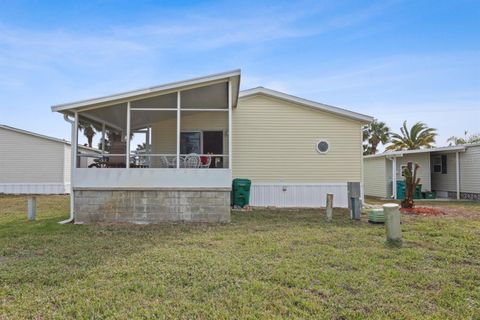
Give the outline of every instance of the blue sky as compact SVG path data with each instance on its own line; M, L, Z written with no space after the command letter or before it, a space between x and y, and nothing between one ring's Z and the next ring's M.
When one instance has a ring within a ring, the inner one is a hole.
M125 1L119 0L89 1L17 1L0 2L0 123L62 138L69 139L69 127L60 115L50 112L51 105L164 83L238 68L242 68L242 89L263 86L370 115L386 122L396 132L403 121L422 121L439 130L437 145L444 145L449 135L462 135L464 130L474 133L480 132L480 1L224 1Z

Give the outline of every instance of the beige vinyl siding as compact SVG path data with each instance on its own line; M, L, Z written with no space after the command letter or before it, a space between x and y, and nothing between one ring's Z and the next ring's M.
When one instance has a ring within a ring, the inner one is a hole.
M422 191L432 191L431 182L430 157L430 153L421 153L419 154L404 154L403 157L397 157L397 181L403 181L404 177L402 175L401 165L407 165L408 162L419 163L420 167L417 172L417 177L421 179L420 184L422 184Z
M375 158L364 158L364 179L365 195L380 197L384 198L387 197L387 188L386 165L387 160L383 157L377 157Z
M66 184L70 184L71 176L71 146L66 144L64 144L64 157L63 161L64 175L64 183Z
M465 152L459 152L460 166L460 192L476 193L480 193L480 146L473 146L467 148ZM456 182L456 157L455 153L447 153L447 174L436 173L432 173L432 188L436 191L446 191L455 192L457 191Z
M0 183L64 183L64 143L52 141L34 136L0 128Z
M433 172L431 173L432 179L432 190L437 191L456 191L456 164L455 153L449 153L447 154L443 154L447 156L447 173L445 174ZM434 157L441 157L442 154L431 154L431 165L433 168L433 161Z
M228 154L228 112L181 112L181 131L224 131L223 144L224 154ZM153 153L166 154L176 154L176 143L177 139L176 124L176 114L167 119L156 122L152 126L152 149Z
M480 146L471 146L473 147L468 147L465 153L460 153L460 186L461 192L480 193Z
M233 176L248 178L255 182L337 183L351 181L361 181L362 176L361 123L357 121L312 108L306 107L263 95L257 95L240 99L233 113ZM330 151L326 154L319 154L316 150L316 145L319 139L326 139L330 144Z

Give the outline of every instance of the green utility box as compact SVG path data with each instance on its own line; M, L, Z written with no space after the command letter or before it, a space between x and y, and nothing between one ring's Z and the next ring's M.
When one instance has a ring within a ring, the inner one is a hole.
M384 213L383 209L371 209L368 214L368 221L372 223L383 223L385 222Z
M240 207L242 208L248 205L249 205L250 191L251 184L251 180L247 179L238 178L234 179L232 183L231 202L232 206L236 207Z
M430 192L422 192L424 200L425 199L436 199L436 192L432 192L434 191Z

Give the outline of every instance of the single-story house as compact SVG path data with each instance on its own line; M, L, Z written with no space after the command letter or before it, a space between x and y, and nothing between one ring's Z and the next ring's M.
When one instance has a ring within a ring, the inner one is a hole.
M0 125L0 193L7 194L63 194L70 193L71 163L71 147L70 142L20 129L4 125ZM83 153L91 153L96 151L79 145L78 152ZM86 157L80 161L88 161Z
M228 222L230 218L230 195L233 178L246 178L252 181L250 205L255 206L298 207L318 207L325 204L326 193L334 193L336 207L348 207L347 182L362 182L362 126L372 121L372 117L347 110L315 102L261 87L240 91L240 69L222 73L104 97L53 106L52 110L63 114L72 124L72 141L77 141L79 120L91 122L102 128L102 136L112 140L109 149L102 145L103 155L96 168L85 168L74 161L72 172L73 187L71 217L77 223L100 221L119 221L139 223L168 221ZM81 155L86 157L99 155Z
M402 176L403 168L409 162L418 163L420 167L417 174L421 181L423 191L434 191L439 198L467 199L480 200L480 144L473 144L416 150L389 152L373 155L364 156L364 181L365 195L387 198L397 198L397 181L405 180Z

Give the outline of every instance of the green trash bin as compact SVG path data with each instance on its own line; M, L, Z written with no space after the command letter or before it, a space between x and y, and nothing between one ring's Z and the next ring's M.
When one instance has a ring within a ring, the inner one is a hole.
M422 190L422 184L418 184L416 187L416 189L414 193L414 199L422 199L422 193L421 188Z
M405 181L397 181L396 185L397 187L397 199L399 199L400 200L405 198Z
M248 205L249 205L250 191L251 184L251 180L247 179L239 178L237 178L233 180L232 185L231 202L232 206L236 207L240 207L242 208Z
M423 193L425 199L436 199L436 192L435 192L429 191L431 192L422 192L422 195Z

